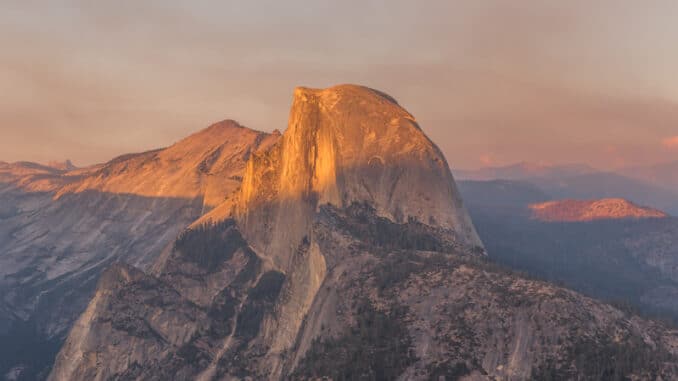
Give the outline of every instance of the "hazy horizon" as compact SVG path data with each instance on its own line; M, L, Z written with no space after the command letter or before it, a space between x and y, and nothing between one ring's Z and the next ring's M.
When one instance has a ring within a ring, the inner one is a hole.
M0 142L0 161L43 161L71 159L77 166L104 162L118 155L166 146L221 119L234 119L250 128L267 131L284 130L294 86L325 87L340 83L356 83L376 88L393 96L417 118L425 132L444 152L452 168L472 168L507 165L523 161L542 163L585 163L602 170L678 160L678 77L673 73L678 65L678 24L674 23L678 3L658 0L649 2L618 1L551 3L531 0L514 4L497 0L479 3L436 1L415 5L408 2L307 2L240 4L208 1L93 4L84 1L42 2L12 1L2 3L0 15L0 77L8 90L0 96L0 123L3 133Z

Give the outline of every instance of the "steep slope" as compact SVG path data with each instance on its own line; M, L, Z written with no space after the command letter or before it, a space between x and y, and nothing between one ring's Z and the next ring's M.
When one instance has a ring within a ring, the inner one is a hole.
M124 265L115 265L100 283L94 299L71 331L50 375L51 380L132 379L315 379L327 376L333 379L467 379L592 378L634 376L647 379L676 374L676 334L662 326L627 315L611 307L541 282L527 280L486 263L484 250L465 211L444 158L404 110L392 98L368 88L346 85L323 90L296 89L288 130L275 145L250 157L238 199L229 200L191 226L146 274Z
M652 218L667 218L667 214L656 209L639 206L627 200L621 199L577 200L568 199L566 200L559 200L530 204L529 208L532 212L532 218L544 221L577 222L607 219Z
M113 160L82 179L63 188L57 193L57 197L71 193L79 193L87 191L96 191L101 193L130 194L143 197L195 199L200 198L205 210L209 210L219 204L240 185L245 164L252 151L272 143L277 139L277 135L269 135L248 129L231 120L225 120L192 135L167 148L138 154L124 155Z
M63 340L72 323L84 309L94 290L100 273L114 261L123 260L146 269L161 252L183 229L217 204L223 201L239 187L247 159L253 151L271 145L279 137L247 129L232 121L223 121L163 149L123 156L101 165L68 171L24 163L5 166L1 180L4 185L0 193L0 287L3 302L12 316L5 318L17 327L26 327L25 332L32 338L11 338L23 342ZM0 360L1 371L32 361L15 353ZM0 345L14 346L11 342L0 337ZM30 379L30 370L24 370L24 376ZM52 360L46 355L43 366Z

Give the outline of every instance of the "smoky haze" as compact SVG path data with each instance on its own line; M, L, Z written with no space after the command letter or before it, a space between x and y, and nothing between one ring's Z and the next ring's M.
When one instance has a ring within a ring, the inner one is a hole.
M388 92L413 114L455 168L500 165L523 160L548 163L583 162L602 168L645 164L678 159L678 100L678 49L674 49L678 36L678 3L671 1L583 1L561 2L533 1L426 1L424 5L409 1L373 1L149 2L121 1L106 4L82 1L41 2L11 1L0 4L0 129L0 161L46 161L69 158L79 165L105 161L119 154L165 146L216 121L231 117L252 128L268 131L285 128L293 86L325 87L339 83L359 83Z

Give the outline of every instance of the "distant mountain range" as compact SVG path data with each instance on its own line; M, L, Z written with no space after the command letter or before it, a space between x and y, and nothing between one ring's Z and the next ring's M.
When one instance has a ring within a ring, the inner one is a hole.
M675 161L646 166L625 167L615 171L628 177L644 181L657 186L672 190L678 190L678 160Z
M584 164L556 165L542 165L527 163L520 163L512 165L499 167L488 167L475 170L454 170L455 177L460 180L520 180L536 185L543 191L556 198L590 199L611 198L622 198L643 206L658 208L672 215L678 215L678 161L646 167L624 168L614 172L601 171Z
M522 162L504 166L487 167L471 170L465 170L459 169L452 171L459 180L493 180L497 179L510 180L525 180L537 178L550 178L567 177L600 172L594 168L585 164L546 165L526 162Z

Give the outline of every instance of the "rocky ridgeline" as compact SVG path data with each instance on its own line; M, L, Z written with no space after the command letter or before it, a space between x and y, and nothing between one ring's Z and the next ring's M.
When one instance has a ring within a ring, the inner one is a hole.
M75 320L83 312L94 293L99 276L112 262L123 261L146 270L183 229L218 204L239 187L247 160L254 151L266 147L278 139L278 135L259 132L245 128L232 121L223 121L186 138L167 148L136 154L124 155L104 164L75 169L62 169L31 163L0 163L0 330L0 374L22 374L25 379L45 378L58 349Z

